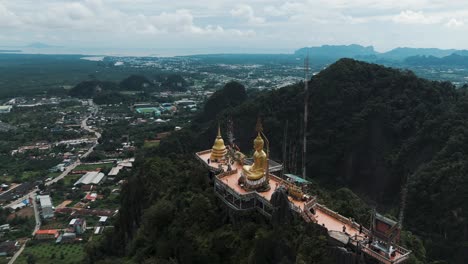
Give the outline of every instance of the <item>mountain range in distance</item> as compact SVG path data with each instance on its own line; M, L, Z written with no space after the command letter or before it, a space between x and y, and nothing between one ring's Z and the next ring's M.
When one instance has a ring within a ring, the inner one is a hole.
M318 68L331 64L342 58L351 58L372 63L380 64L392 67L437 67L441 66L450 68L455 67L461 67L468 68L468 50L428 48L419 48L399 47L386 52L377 52L373 46L364 46L356 44L349 45L326 45L301 48L291 53L247 53L228 52L224 53L216 50L212 54L204 53L197 55L186 55L181 57L191 57L200 58L207 62L216 63L239 64L269 64L273 63L295 65L301 65L304 57L309 55L311 66L314 65ZM23 51L9 48L0 50L0 54L13 53L22 53L27 54L31 52L35 54L97 54L100 52L82 52L69 50L67 47L51 45L39 42L35 42L21 47ZM136 56L145 56L140 54ZM135 56L129 55L130 58Z
M326 45L301 48L291 54L294 55L299 55L303 56L308 54L312 57L329 58L341 58L345 57L369 60L370 59L404 60L409 57L416 56L432 56L442 58L454 54L464 56L468 56L468 50L447 49L431 48L421 48L399 47L386 52L377 52L373 46L365 46L357 44L353 44L349 45ZM195 54L186 56L213 56L240 55L249 55L264 56L279 55L286 56L292 53L278 52L262 53L258 51L250 53L246 50L246 52L223 52L219 49L218 49L212 53L204 53L199 55ZM65 46L50 45L50 44L39 42L35 42L19 47L15 47L15 51L21 48L44 49L65 48Z
M410 57L419 56L426 56L440 58L446 57L454 54L462 56L468 56L468 50L447 49L429 48L419 48L399 47L386 52L377 52L373 46L363 46L355 44L350 45L325 45L317 47L305 47L298 50L293 54L303 56L308 53L311 57L334 58L332 59L346 57L367 60L384 60L403 61Z

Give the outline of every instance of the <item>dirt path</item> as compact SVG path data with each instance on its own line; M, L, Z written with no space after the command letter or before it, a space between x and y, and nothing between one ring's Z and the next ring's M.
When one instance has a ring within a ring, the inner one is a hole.
M64 201L55 208L65 208L65 207L73 202L72 200L66 200Z

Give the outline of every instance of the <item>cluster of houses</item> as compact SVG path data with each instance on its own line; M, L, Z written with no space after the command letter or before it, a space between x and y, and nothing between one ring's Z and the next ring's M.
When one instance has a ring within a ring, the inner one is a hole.
M55 240L56 244L63 243L71 243L78 242L82 241L82 237L85 232L90 229L87 225L85 218L73 218L68 224L67 228L61 229L48 229L40 230L36 231L34 238L38 240ZM101 234L103 231L107 222L108 218L107 216L100 216L98 224L94 229L94 234Z
M35 235L35 239L40 240L55 240L56 243L73 243L82 240L78 237L84 234L87 228L86 224L86 220L81 218L74 218L68 224L67 228L63 229L52 229L40 230L36 231Z
M157 106L151 103L145 103L133 104L132 109L137 113L157 117L161 116L163 114L171 115L175 113L180 109L187 109L194 112L199 108L196 101L191 99L187 99L183 98L185 99L178 100L173 103L162 103Z
M95 229L95 234L101 234L108 217L116 215L117 210L95 209L89 209L81 201L72 207L74 208L67 207L59 208L53 208L51 197L45 194L36 196L39 205L40 213L43 219L49 219L54 218L55 213L68 215L89 216L96 216L100 217L99 224ZM96 187L104 182L107 177L115 177L122 169L131 168L134 158L117 161L107 176L99 170L93 171L75 171L78 173L84 173L74 184L73 189L80 189L86 192L83 200L91 202L104 197L95 191ZM54 240L58 243L69 243L79 241L81 235L87 230L85 218L74 218L69 223L67 229L56 229L38 230L35 234L35 239L42 240Z

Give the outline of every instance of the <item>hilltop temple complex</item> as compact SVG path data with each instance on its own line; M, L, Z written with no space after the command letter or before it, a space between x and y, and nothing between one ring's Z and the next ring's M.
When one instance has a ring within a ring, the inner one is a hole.
M225 146L219 126L217 135L212 149L207 150L196 153L196 157L209 169L214 181L214 189L217 195L227 206L235 211L243 211L256 210L267 217L271 218L275 209L271 202L272 195L277 191L286 190L288 197L290 209L300 217L308 224L317 224L328 231L330 244L351 249L356 255L374 263L392 264L403 263L409 258L410 251L398 245L401 227L399 223L373 212L371 227L368 229L357 223L353 219L345 217L318 203L316 197L307 193L307 189L304 185L305 179L298 178L301 181L295 181L290 177L281 178L286 174L279 173L284 169L282 165L270 159L269 142L259 121L256 129L257 135L253 142L253 146L255 151L252 158L248 158L234 146Z

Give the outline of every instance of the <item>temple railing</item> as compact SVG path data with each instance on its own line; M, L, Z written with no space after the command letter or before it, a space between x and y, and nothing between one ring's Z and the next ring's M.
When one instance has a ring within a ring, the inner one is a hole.
M400 246L395 244L394 247L398 252L404 256L406 256L410 254L411 254L412 251L404 248Z
M205 166L209 168L209 170L213 172L218 173L222 171L221 169L211 165L207 163L207 160L202 159L201 156L206 154L211 153L211 150L206 150L204 151L203 151L195 153L195 157Z
M393 257L392 259L388 258L377 252L368 247L364 247L362 250L371 257L376 259L382 263L389 264L396 264L404 262L409 256L409 254L412 252L407 250L406 251L408 252L402 255Z
M255 192L247 192L244 194L240 194L234 189L227 184L228 183L223 182L221 178L231 175L236 174L238 170L233 170L235 171L231 171L225 172L219 175L215 178L215 185L217 185L221 187L231 194L233 196L239 199L245 200L249 200L256 197L257 196Z
M272 178L273 178L279 182L282 183L284 182L284 180L277 176L273 174L269 174L269 177Z
M211 149L202 151L196 153L197 156L200 156L206 154L211 153Z
M382 255L376 252L368 247L365 247L361 250L373 258L376 259L382 263L389 264L395 263L389 259Z
M354 221L351 221L351 226L357 230L358 230L362 229L362 233L368 235L370 234L370 230L369 230L363 226L358 223Z
M216 178L220 179L224 177L232 175L237 174L238 170L236 169L230 171L226 171L220 174L216 175Z
M353 222L348 218L347 218L332 210L320 204L316 203L316 207L320 210L334 218L345 224L352 225Z
M300 214L304 213L303 212L302 207L301 209L298 205L297 207L293 202L290 202L290 208L294 211Z
M226 204L231 208L238 211L247 210L249 210L255 208L255 204L249 205L241 203L247 201L254 199L253 200L257 199L256 198L255 194L249 193L242 195L237 194L233 189L226 185L218 182L219 183L215 183L215 194L219 196L224 202Z
M271 207L271 205L270 201L269 201L265 198L262 196L258 194L256 196L258 200L262 202L264 204Z
M314 207L317 203L317 197L315 196L314 195L311 199L305 202L304 206L306 210L309 210Z

